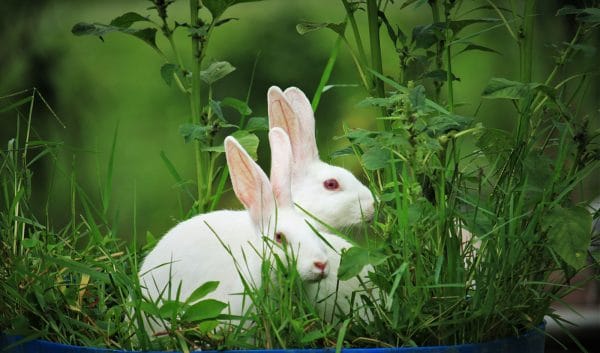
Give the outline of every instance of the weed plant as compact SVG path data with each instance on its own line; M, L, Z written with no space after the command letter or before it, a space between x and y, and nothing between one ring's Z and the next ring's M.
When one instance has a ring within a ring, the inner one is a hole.
M337 38L312 103L316 107L344 43L356 66L358 79L370 96L359 104L374 107L381 113L375 130L344 129L349 146L334 155L356 154L379 202L375 219L366 232L367 243L344 252L339 273L340 280L354 277L366 263L375 266L370 278L382 294L376 299L359 292L369 318L344 312L329 320L320 319L292 264L295 258L265 258L261 288L246 282L246 295L252 308L242 317L229 317L223 303L204 299L219 283L205 283L185 302L178 301L176 285L165 300L153 303L142 297L137 277L139 261L156 240L149 236L147 247L139 251L137 235L131 244L122 244L108 210L114 143L105 182L99 185L101 205L77 184L76 175L57 170L56 174L71 179L69 223L61 226L31 211L32 167L44 160L55 161L58 145L43 140L31 125L33 104L45 103L36 90L3 97L2 111L16 112L19 124L15 136L1 152L0 176L2 197L0 257L0 332L81 345L131 349L264 348L431 345L486 341L538 328L546 315L563 324L549 306L594 277L575 284L571 278L583 268L599 266L590 250L592 214L576 198L579 186L600 167L600 133L592 129L598 114L583 111L580 105L594 74L575 70L578 53L590 49L589 39L599 24L597 7L560 9L558 16L573 16L578 26L572 41L556 45L556 65L543 80L533 81L533 35L536 1L498 3L489 1L472 8L460 1L340 1L346 13L343 23L300 23L297 31L303 33L322 28L334 29ZM220 61L202 68L205 47L213 30L228 21L222 16L227 7L238 2L202 1L210 15L210 21L199 18L199 2L191 0L189 23L170 22L166 11L173 1L152 1L160 22L131 12L115 18L109 25L79 23L72 32L102 36L114 31L132 35L151 45L166 60L160 71L166 82L177 86L190 97L192 120L181 127L183 138L194 142L197 167L197 200L190 214L213 210L225 188L227 173L220 158L219 136L234 130L249 151L256 148L255 128L264 128L264 121L250 121L247 103L230 97L217 102L211 84L233 70L231 65ZM493 78L482 94L482 101L496 99L512 104L516 126L514 133L485 127L474 117L459 116L454 96L452 63L456 55L467 55L474 50L494 54L495 50L477 43L478 36L493 30L507 30L519 49L519 78ZM431 23L413 28L410 35L386 15L394 5L407 12L420 5L431 8ZM191 69L186 69L172 37L175 30L188 31L193 49ZM164 322L166 329L151 338L143 327L150 316ZM221 105L231 105L240 112L240 121L234 126L221 115ZM397 57L387 58L381 55L382 31L396 48ZM173 58L168 58L156 44L155 36L159 28L169 44ZM383 72L384 60L389 60L400 70L394 79ZM358 22L365 19L369 35L361 34ZM134 29L133 25L150 24L150 28ZM175 177L179 174L166 162Z

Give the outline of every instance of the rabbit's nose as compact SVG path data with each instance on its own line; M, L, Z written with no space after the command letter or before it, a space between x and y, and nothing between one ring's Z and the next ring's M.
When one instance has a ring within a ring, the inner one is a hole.
M314 266L322 272L324 272L327 266L327 262L326 261L324 262L316 261L312 264L314 264Z

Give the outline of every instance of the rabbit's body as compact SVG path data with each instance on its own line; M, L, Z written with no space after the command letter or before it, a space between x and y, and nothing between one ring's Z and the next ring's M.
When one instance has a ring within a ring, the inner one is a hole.
M140 271L142 284L146 289L150 298L175 299L185 301L194 290L207 281L220 281L219 287L208 296L220 300L227 297L232 313L242 313L242 296L233 294L243 293L244 289L241 280L227 281L222 280L240 277L234 262L244 258L242 252L246 253L246 262L240 269L248 280L260 281L260 276L253 278L260 269L260 260L253 248L262 249L261 240L256 234L255 227L247 211L224 210L196 216L178 224L163 236L149 255L145 258ZM225 251L224 244L230 245L231 256ZM181 282L180 298L175 297ZM222 220L229 220L226 224ZM171 288L169 293L169 282Z
M291 197L291 149L288 137L282 129L274 128L269 133L269 140L280 147L272 152L271 181L236 141L230 137L225 140L225 150L234 192L248 211L217 211L197 216L178 224L166 233L144 260L139 275L144 294L154 302L173 300L185 301L198 287L209 281L218 281L220 286L206 297L229 303L228 313L235 315L243 315L251 303L244 296L244 281L257 288L261 286L263 259L272 259L271 252L281 259L293 258L297 272L315 298L327 298L316 306L323 315L330 314L336 303L335 296L327 296L335 291L337 284L337 271L340 261L339 250L351 247L348 242L332 234L320 233L335 250L327 247L307 223L303 215L295 210ZM357 281L342 282L343 293L338 294L340 307L349 309L348 299L352 292L361 288ZM161 329L162 325L149 324L151 330Z

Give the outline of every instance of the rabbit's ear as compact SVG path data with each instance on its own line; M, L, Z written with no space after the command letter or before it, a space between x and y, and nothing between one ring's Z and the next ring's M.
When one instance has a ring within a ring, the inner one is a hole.
M293 164L294 172L299 172L308 163L318 159L318 152L316 144L314 128L314 117L308 100L300 90L296 88L288 88L284 93L278 87L274 86L268 90L268 111L270 128L279 127L283 129L288 135L290 140L293 154Z
M293 203L291 195L292 160L292 151L289 138L285 131L278 126L269 130L269 141L271 146L277 146L271 149L271 168L270 179L273 190L273 193L279 207L293 207Z
M226 158L234 191L237 197L248 211L254 223L263 234L268 231L269 224L269 218L274 214L275 208L275 203L272 190L271 185L267 177L260 167L256 164L235 138L228 136L224 141Z

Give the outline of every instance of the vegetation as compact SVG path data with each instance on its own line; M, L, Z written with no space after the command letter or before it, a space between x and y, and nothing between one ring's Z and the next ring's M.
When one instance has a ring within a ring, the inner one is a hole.
M56 162L61 143L48 142L35 128L33 117L40 105L55 115L37 88L1 97L1 111L18 114L15 135L1 151L0 173L2 202L0 232L0 328L2 332L80 345L130 349L162 349L283 347L402 346L479 342L517 334L538 326L546 314L561 323L549 306L594 277L575 284L572 276L589 266L598 269L597 254L589 253L590 244L599 240L590 232L592 217L585 205L594 195L581 195L581 187L600 167L600 133L597 129L598 107L587 108L584 103L596 75L577 64L580 56L594 49L591 44L600 22L597 6L561 8L556 15L574 19L577 28L569 42L555 44L555 65L540 79L534 52L537 1L469 3L445 0L392 2L394 1L339 1L345 17L341 23L301 22L296 28L301 35L319 29L335 31L336 39L312 102L316 109L339 57L348 52L359 84L368 93L359 106L376 108L378 116L375 130L343 128L347 147L335 152L332 157L355 156L379 202L374 221L363 228L365 241L343 254L339 278L353 278L365 264L376 266L370 278L382 294L379 301L359 291L370 319L348 312L327 320L320 318L296 274L284 264L295 259L277 259L274 280L269 266L264 266L264 286L246 290L256 309L239 318L228 317L222 303L204 299L218 284L206 283L186 302L153 303L142 297L137 278L138 263L157 240L148 232L143 248L134 217L133 240L126 244L109 209L118 133L115 129L105 174L98 186L99 203L78 182L77 174L56 169L52 178L69 178L68 224L58 225L33 202L33 169L42 161ZM182 192L195 200L187 216L216 209L226 190L227 174L223 164L221 138L233 133L255 157L259 138L253 133L267 129L265 118L251 117L248 101L231 98L215 99L215 83L235 69L225 61L205 63L205 53L213 32L232 20L223 16L228 7L240 1L189 1L189 21L174 21L167 12L174 1L153 1L150 17L129 11L107 24L76 23L72 33L103 37L114 31L136 37L152 47L164 61L159 72L166 83L177 87L190 100L190 120L178 128L184 140L193 143L196 188L194 192L164 153L161 157ZM498 56L498 49L482 45L478 39L492 31L507 31L519 50L519 77L496 77L490 80L472 117L462 113L455 92L455 84L470 78L456 76L453 68L456 58L482 52ZM479 108L499 101L511 106L515 129L511 132L482 125L477 115ZM428 6L431 22L408 29L388 15L392 8L410 12ZM170 323L169 329L154 338L139 328L145 315L153 315ZM186 65L174 37L176 31L188 32L192 58ZM223 107L231 107L240 114L237 121L223 115ZM391 41L395 55L385 55L383 49ZM382 68L394 66L398 70L389 76ZM168 54L157 43L166 43ZM159 29L164 41L156 40Z

